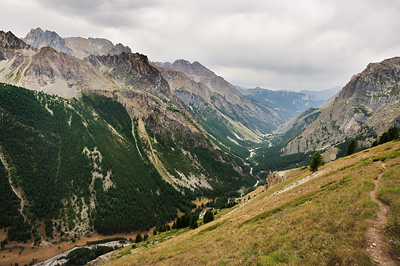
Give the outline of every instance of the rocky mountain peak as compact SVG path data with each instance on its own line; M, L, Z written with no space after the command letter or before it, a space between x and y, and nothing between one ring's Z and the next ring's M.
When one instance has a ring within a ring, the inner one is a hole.
M400 57L394 57L383 61L378 63L369 63L365 70L353 77L349 82L339 93L334 102L340 102L340 101L356 97L360 98L361 97L376 95L381 94L383 90L397 85L400 78Z
M90 38L74 37L65 38L66 44L73 52L74 56L82 59L88 56L93 55L97 56L108 55L108 54L113 55L118 55L124 52L127 53L132 53L131 49L127 46L122 45L124 44L119 43L115 45L110 41L106 39L102 38L94 38L88 37Z
M66 46L65 41L62 37L59 36L56 32L48 30L44 31L39 27L35 29L31 29L31 30L26 36L26 37L22 39L28 44L32 46L37 48L41 48L47 46L48 46L52 47L58 51L66 53L71 55L73 54L71 49Z
M198 82L202 80L204 81L205 78L212 78L217 76L216 74L207 68L197 61L192 62L191 64L188 60L180 59L173 62L170 68L182 72L188 75L189 77Z
M10 31L6 32L2 31L0 31L0 46L9 49L28 49L30 46L23 41L17 37Z
M170 95L171 92L167 81L162 77L160 72L154 67L150 63L146 55L135 53L128 53L122 52L121 54L115 55L107 54L109 55L96 56L92 55L84 59L96 68L101 71L105 69L108 74L121 81L132 88L144 91L150 91L156 94Z
M373 63L368 65L365 70L353 77L331 102L321 109L321 114L310 123L301 134L289 142L284 151L285 155L303 152L326 149L334 145L338 145L350 138L360 138L364 139L357 144L361 147L368 147L376 137L375 135L380 135L393 125L398 125L400 120L400 56L395 58L387 59L379 63Z
M58 34L56 32L47 30L44 31L39 27L30 31L23 40L28 44L32 46L37 48L41 48L47 46L51 47L60 52L63 52L76 57L82 59L90 55L109 55L107 54L115 55L123 53L123 52L128 53L132 52L129 47L119 43L115 45L110 41L106 39L102 38L91 38L73 37L63 38Z

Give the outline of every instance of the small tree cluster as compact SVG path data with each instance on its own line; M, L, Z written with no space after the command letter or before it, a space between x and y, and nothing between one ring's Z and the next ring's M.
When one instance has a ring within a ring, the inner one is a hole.
M6 239L0 242L1 251L2 250L6 247L4 246L7 245L8 241L8 240Z
M309 165L311 173L312 172L316 172L318 169L318 167L324 164L324 160L321 154L320 155L320 151L316 151L311 160L311 161Z
M165 224L158 226L156 229L156 231L161 232L165 232L171 230L171 229L170 225L166 224Z
M393 126L388 129L388 131L384 132L381 137L374 141L372 145L372 147L379 145L377 144L382 144L390 141L399 139L400 138L400 134L399 129L397 126Z
M178 229L182 228L189 227L192 229L194 229L198 227L198 222L197 224L198 216L197 214L187 215L186 214L182 216L177 218L172 227L172 229Z

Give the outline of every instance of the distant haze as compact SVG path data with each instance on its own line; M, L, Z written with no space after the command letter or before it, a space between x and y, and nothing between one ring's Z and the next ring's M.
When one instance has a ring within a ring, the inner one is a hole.
M11 31L20 37L25 37L31 28L39 27L57 32L61 36L102 37L131 47L132 51L146 54L151 61L170 62L180 58L200 62L231 83L246 87L258 86L270 89L305 90L321 90L345 85L353 75L363 70L368 63L381 61L386 58L400 56L400 35L397 31L400 27L400 0L356 0L352 1L336 0L319 1L315 0L300 0L296 1L282 0L222 0L218 1L202 0L185 1L181 0L87 0L83 1L71 0L2 0L1 30Z

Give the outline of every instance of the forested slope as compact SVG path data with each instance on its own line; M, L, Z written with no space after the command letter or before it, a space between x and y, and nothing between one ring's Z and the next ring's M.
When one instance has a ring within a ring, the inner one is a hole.
M28 218L27 223L34 225L36 221L46 220L46 231L48 235L58 235L71 238L74 233L85 233L94 230L107 234L148 228L176 217L178 207L182 211L188 211L192 204L185 196L163 180L144 153L138 153L141 146L140 138L136 136L137 144L132 134L132 121L122 105L108 98L94 94L84 94L80 100L75 99L69 100L8 85L2 84L0 90L0 145L2 154L12 170L12 182L16 188L23 192L22 196L25 202L24 213ZM0 164L0 179L2 192L1 211L1 227L13 225L18 217L19 200L11 190L8 180L8 174L3 164Z

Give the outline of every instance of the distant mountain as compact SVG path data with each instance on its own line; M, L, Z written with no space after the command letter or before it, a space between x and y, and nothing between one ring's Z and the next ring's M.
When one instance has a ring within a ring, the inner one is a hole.
M47 31L49 30L44 31L40 28L35 28L37 29L31 29L31 31L22 40L33 47L40 48L48 46L53 48L57 50L58 51L66 53L70 55L73 55L72 50L66 46L65 40L59 36L56 32L52 31Z
M314 102L315 106L312 107L318 107L321 105L337 93L341 88L340 86L336 86L336 87L330 89L318 91L302 90L301 89L300 93L303 93L309 96L312 101Z
M379 63L370 63L364 71L354 76L341 91L319 110L320 113L301 133L287 144L283 151L284 155L320 150L324 150L344 142L350 138L357 138L359 147L369 147L378 134L379 135L388 130L389 126L400 125L400 56L395 58L387 59ZM292 121L292 126L284 125L283 133L294 127L297 121ZM301 122L300 118L297 122Z
M132 52L130 48L121 44L114 45L111 41L101 38L91 38L73 37L63 38L59 36L56 32L48 30L44 31L40 28L36 28L31 30L22 40L33 47L40 48L48 46L51 47L60 52L63 52L81 59L90 55L117 55L123 52L128 53Z
M264 137L264 134L270 133L280 124L284 121L275 110L269 107L255 101L246 98L237 91L236 88L210 70L197 62L191 63L185 60L178 60L173 63L153 63L161 73L164 79L168 82L174 96L178 98L184 105L187 112L191 114L195 120L199 123L213 142L223 151L231 154L236 163L248 172L251 172L247 159L250 155L250 150L255 143L260 143Z
M277 91L269 90L257 87L253 89L239 89L240 92L246 97L261 103L267 106L274 108L275 111L286 120L296 116L308 108L313 107L317 107L317 105L311 98L308 94L303 93L299 92L287 91Z

